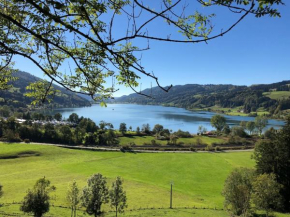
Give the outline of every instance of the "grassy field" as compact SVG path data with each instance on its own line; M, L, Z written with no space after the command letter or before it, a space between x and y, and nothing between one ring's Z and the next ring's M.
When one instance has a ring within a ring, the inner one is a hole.
M142 145L145 143L150 145L152 140L156 140L156 142L157 143L161 145L166 145L168 141L164 140L158 140L157 141L154 136L131 136L129 137L119 137L120 141L120 145L126 145L130 143L134 143L137 145ZM197 143L197 139L200 138L201 143L204 144L210 144L215 143L220 144L225 142L225 139L221 138L216 138L204 136L196 136L192 138L179 138L177 141L177 143L181 142L185 144L186 145L195 144Z
M62 208L67 206L65 199L68 183L76 179L81 189L85 185L87 178L95 173L101 173L108 178L109 187L116 176L121 176L125 182L125 188L128 198L128 207L125 216L229 216L226 212L221 210L217 211L213 208L221 209L223 205L223 198L221 194L224 181L231 170L236 167L254 167L254 162L251 158L251 152L220 153L164 153L138 154L115 152L100 152L73 150L50 146L27 144L8 144L0 143L0 182L4 187L4 196L0 199L0 203L5 203L0 209L0 216L6 216L2 213L19 213L24 216L19 210L19 203L23 198L28 188L32 187L36 180L44 176L52 182L57 188L53 194L57 200L52 202L53 206L47 216L71 216L68 208ZM169 190L171 181L174 181L173 192L173 210L165 209L169 207ZM111 211L110 205L104 205L104 211ZM86 216L80 209L78 216ZM195 207L199 209L184 209L184 207ZM110 212L105 216L114 216L114 213ZM7 203L16 203L11 205ZM137 210L141 208L146 210Z
M275 100L279 100L285 98L289 98L290 96L290 91L275 91L271 92L265 92L262 94L270 98Z

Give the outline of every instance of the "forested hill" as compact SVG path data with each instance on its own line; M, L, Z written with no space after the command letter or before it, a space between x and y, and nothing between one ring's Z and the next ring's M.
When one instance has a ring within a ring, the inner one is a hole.
M237 113L249 114L250 113L263 112L266 114L279 116L280 115L284 115L290 111L290 80L271 84L265 84L248 86L226 85L211 85L213 84L206 85L190 84L173 86L168 93L163 91L157 87L150 89L146 89L141 92L148 95L152 95L153 99L142 96L135 93L127 96L116 98L114 102L119 103L151 104L180 107L188 109L206 109L215 111L219 110L226 113L235 111Z
M15 107L25 107L31 103L32 99L23 95L26 91L26 87L32 82L35 82L41 80L40 78L32 75L26 72L19 71L14 73L13 72L13 76L18 77L18 80L12 82L13 88L4 91L0 91L0 105L11 105ZM54 88L60 91L54 98L51 104L46 105L52 107L73 107L90 106L90 102L84 98L65 89L56 85L53 85Z

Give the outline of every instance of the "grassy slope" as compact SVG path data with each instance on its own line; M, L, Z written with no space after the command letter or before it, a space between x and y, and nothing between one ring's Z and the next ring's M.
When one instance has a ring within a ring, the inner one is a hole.
M220 143L218 144L225 142L225 140L220 138L215 138L203 136L198 136L191 138L179 138L177 141L177 143L182 142L187 145L190 144L196 144L197 138L200 138L202 143L205 144ZM151 144L151 141L156 139L152 136L133 136L131 137L119 137L120 141L120 145L126 145L133 142L137 145L143 145L144 143ZM157 143L162 145L166 145L167 143L167 141L163 140L156 140Z
M73 150L65 149L56 147L26 144L0 144L0 156L14 155L24 151L35 151L41 154L40 156L23 157L14 159L0 159L0 182L4 187L5 194L0 200L3 203L20 202L24 196L28 188L33 186L37 179L44 176L48 178L57 188L55 194L57 199L53 203L57 206L66 206L65 197L69 181L76 179L81 189L85 184L86 180L91 174L100 172L108 178L108 184L118 175L123 177L125 181L125 188L127 192L129 205L127 216L192 216L192 212L201 213L196 216L227 216L225 212L221 211L213 215L214 210L208 210L204 212L197 210L162 210L128 211L134 209L152 207L168 207L169 203L169 195L170 181L174 180L174 197L173 199L175 207L195 206L200 207L222 208L223 200L221 193L224 181L229 172L235 167L243 166L246 167L254 167L254 162L250 158L252 152L228 153L201 153L175 154L167 153L145 154L115 153L117 152L97 152ZM69 216L69 210L61 208L52 208L49 216ZM19 212L19 205L0 207L0 211L11 212ZM110 210L107 204L103 209Z
M290 91L275 91L271 92L265 92L262 94L270 98L275 100L279 100L281 99L290 97Z

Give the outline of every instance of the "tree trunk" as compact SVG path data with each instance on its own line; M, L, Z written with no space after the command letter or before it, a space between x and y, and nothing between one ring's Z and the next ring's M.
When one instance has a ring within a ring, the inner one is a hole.
M117 212L118 214L117 209L117 205L116 208L116 217L117 217Z

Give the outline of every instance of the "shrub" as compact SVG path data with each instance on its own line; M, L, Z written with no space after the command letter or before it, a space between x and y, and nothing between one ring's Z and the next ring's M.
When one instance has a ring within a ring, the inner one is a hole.
M249 135L244 131L244 128L242 127L233 127L231 130L231 134L234 136L238 136L244 138L245 138Z
M174 133L177 137L182 138L190 138L193 136L187 131L183 131L179 129L178 131Z
M229 135L231 133L231 129L230 129L229 125L226 125L223 130L222 132L227 135Z
M240 215L247 216L248 212L250 209L250 201L252 190L252 181L254 177L255 171L251 169L244 168L240 168L232 171L227 178L225 182L223 191L222 193L225 198L224 205L225 209L231 210L232 214L240 216Z
M130 145L126 145L122 147L121 147L120 151L124 152L127 151L131 151L132 149Z
M4 131L4 136L8 142L20 142L22 141L19 136L20 135L16 133L12 130L8 129Z
M135 142L131 142L126 145L130 146L136 146Z
M216 146L215 149L215 151L221 151L221 150L220 146Z
M202 145L202 139L199 137L197 137L196 142L197 145Z
M229 138L228 143L231 144L236 144L236 137L235 137L231 135Z
M194 147L190 147L190 151L195 152L197 151Z
M276 178L274 174L263 174L261 175L260 175L254 180L253 185L253 204L254 202L256 208L261 210L265 210L266 212L266 216L268 217L270 212L281 207L282 203L282 198L280 194L280 190L284 186L276 182Z
M177 145L180 146L184 145L184 142L178 142Z
M210 144L206 146L205 151L213 151L214 150L211 144Z

